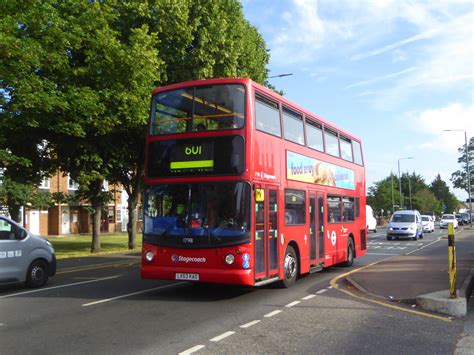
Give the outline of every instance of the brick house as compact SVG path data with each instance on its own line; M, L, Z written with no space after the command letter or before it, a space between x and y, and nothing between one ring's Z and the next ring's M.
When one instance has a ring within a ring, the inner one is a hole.
M22 217L24 226L33 233L43 235L65 235L74 234L91 233L92 229L91 215L87 205L82 203L74 204L67 204L63 203L54 205L47 210L42 210L32 209L26 206L23 210L23 215ZM127 216L127 195L121 186L114 185L109 187L108 183L104 180L104 189L112 191L113 196L112 200L103 208L102 213L101 232L106 233L118 232L126 230ZM59 171L50 178L45 178L38 188L42 191L53 193L60 192L67 194L74 194L78 188L78 184L73 181L69 176L65 176Z

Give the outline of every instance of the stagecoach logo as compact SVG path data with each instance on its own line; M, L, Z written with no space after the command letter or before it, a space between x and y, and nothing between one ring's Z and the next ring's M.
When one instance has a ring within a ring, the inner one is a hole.
M336 244L337 238L336 232L334 231L333 231L330 233L329 229L327 232L327 236L329 240L330 239L333 246L337 245Z
M171 260L176 263L177 262L183 262L187 263L192 262L200 263L204 263L207 261L205 257L191 257L179 256L175 254L174 253L171 257Z

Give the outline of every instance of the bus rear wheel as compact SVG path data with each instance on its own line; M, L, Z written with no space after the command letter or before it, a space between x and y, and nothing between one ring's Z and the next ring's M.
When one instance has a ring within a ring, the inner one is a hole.
M287 288L293 285L296 281L298 270L298 260L296 256L296 252L292 246L288 245L285 252L284 263L284 277L281 283L281 287Z

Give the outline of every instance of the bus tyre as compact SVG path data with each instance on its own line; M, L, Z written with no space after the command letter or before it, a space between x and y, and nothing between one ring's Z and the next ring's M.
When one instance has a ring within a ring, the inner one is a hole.
M349 239L348 245L347 248L347 259L345 263L344 262L344 266L348 267L352 266L354 259L354 247L352 239Z
M48 263L43 260L39 259L32 262L28 269L26 280L27 287L35 288L40 287L44 285L47 281L49 276L48 275Z
M296 256L296 252L292 246L288 245L285 252L284 263L284 277L281 282L281 286L285 288L292 286L295 282L297 277L298 269L298 260Z

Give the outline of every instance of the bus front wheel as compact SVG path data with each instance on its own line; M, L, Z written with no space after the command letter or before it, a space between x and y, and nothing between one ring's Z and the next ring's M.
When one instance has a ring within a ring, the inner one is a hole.
M298 260L296 256L296 252L292 246L288 245L285 252L284 265L284 277L281 282L281 286L287 288L291 286L295 283L297 277L298 265Z

